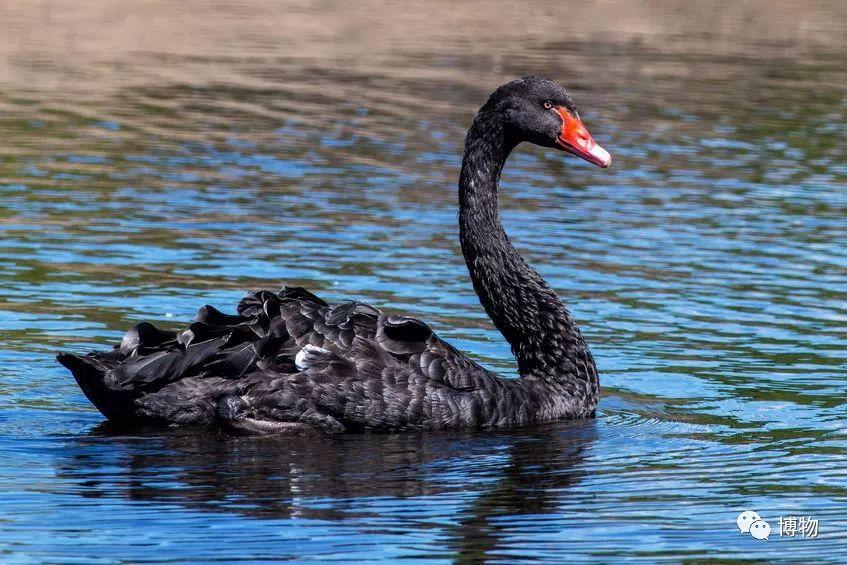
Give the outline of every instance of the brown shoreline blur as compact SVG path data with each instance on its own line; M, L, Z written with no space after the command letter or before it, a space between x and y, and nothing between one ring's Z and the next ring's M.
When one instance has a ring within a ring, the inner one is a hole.
M480 57L479 69L453 68L454 75L488 72L510 56L536 46L596 42L597 46L636 43L666 53L702 53L743 56L780 56L812 51L838 51L847 48L847 2L821 0L816 2L766 1L735 2L729 1L692 2L669 0L629 2L446 2L284 2L257 0L222 2L152 0L133 2L111 0L45 1L5 0L0 6L0 85L29 89L109 90L152 81L201 84L227 82L262 84L261 77L227 75L233 69L219 62L257 58L295 59L306 65L332 59L359 73L379 69L383 76L425 78L427 69L408 64L388 64L398 54L406 58L418 52L449 57L449 51ZM174 57L181 61L179 65L168 64Z

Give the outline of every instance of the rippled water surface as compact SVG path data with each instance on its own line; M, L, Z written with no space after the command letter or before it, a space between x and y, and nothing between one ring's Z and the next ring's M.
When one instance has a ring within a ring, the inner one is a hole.
M639 2L391 5L253 2L13 2L0 8L0 561L130 562L296 558L346 561L403 558L438 561L721 557L847 559L847 46L847 12L841 4ZM477 304L457 243L455 188L464 129L487 93L508 79L527 74L549 75L570 86L587 126L616 159L608 171L533 147L520 148L503 173L502 204L511 238L571 307L592 347L605 389L596 420L509 433L250 438L190 432L110 430L53 357L55 351L103 348L140 319L178 328L207 302L229 311L247 289L303 284L329 300L355 298L427 319L449 341L505 376L515 371L509 350ZM788 514L819 519L819 539L779 538L777 518ZM734 519L744 509L756 510L775 530L768 542L740 535Z

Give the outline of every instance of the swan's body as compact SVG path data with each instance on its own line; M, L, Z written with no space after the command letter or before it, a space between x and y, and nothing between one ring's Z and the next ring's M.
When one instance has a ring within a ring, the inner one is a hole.
M373 307L353 301L331 306L301 288L284 288L278 293L262 291L243 298L234 317L205 306L188 329L179 333L161 332L145 322L133 328L113 351L82 356L60 354L58 360L71 370L88 399L111 421L173 425L227 425L257 433L309 426L331 431L505 428L594 415L600 386L594 361L580 332L564 305L536 271L529 267L508 240L498 215L497 188L500 172L511 150L522 140L565 149L601 166L609 165L608 153L596 146L579 121L571 101L562 87L545 79L527 78L501 86L481 109L468 133L460 181L460 223L462 248L476 292L490 317L510 344L517 360L520 378L506 379L496 376L438 338L426 324L413 318L385 314Z

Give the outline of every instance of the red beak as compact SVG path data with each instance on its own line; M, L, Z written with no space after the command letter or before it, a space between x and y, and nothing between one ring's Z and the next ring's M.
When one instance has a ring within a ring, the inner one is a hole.
M575 155L593 164L606 169L611 164L611 157L609 153L595 142L592 137L579 118L575 116L567 109L560 106L555 109L563 120L562 129L556 141L559 148Z

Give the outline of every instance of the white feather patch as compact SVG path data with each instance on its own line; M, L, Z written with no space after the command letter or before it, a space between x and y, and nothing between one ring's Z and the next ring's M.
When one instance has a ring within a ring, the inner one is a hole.
M298 370L304 370L308 368L313 364L317 357L325 355L331 355L331 352L325 349L313 345L307 344L295 355L295 365Z

